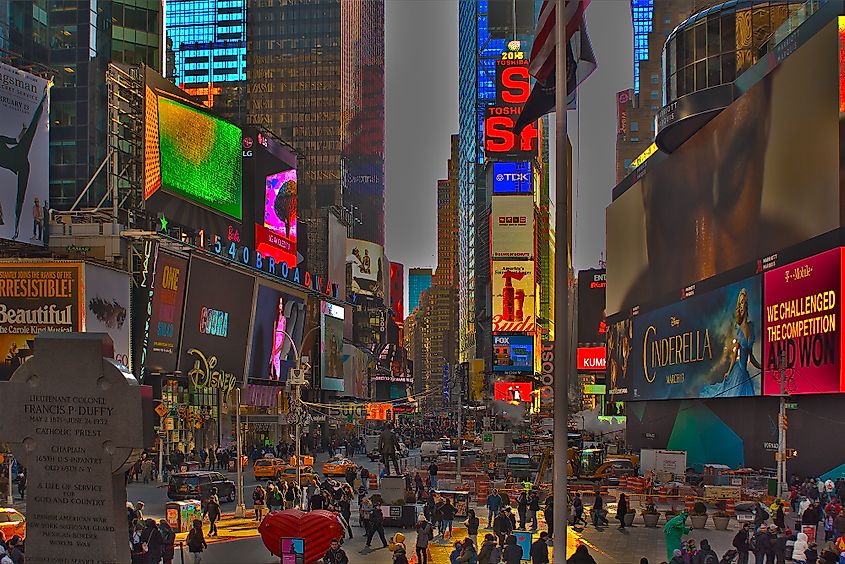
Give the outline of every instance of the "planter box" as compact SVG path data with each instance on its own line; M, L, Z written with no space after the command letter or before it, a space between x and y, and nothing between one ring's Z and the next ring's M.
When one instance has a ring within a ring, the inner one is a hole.
M709 515L690 515L689 517L692 529L705 529L707 520Z
M727 530L731 517L717 516L713 516L713 520L714 526L716 530L724 531Z
M643 519L646 527L655 528L661 515L658 513L652 514L643 514Z
M632 526L636 513L632 512L630 512L625 515L624 520L625 526L628 527Z

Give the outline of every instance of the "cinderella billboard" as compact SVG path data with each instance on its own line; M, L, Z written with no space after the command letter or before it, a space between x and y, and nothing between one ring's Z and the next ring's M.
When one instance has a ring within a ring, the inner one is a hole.
M761 276L755 276L647 313L642 313L633 318L632 342L628 364L628 401L647 400L755 396L761 393Z

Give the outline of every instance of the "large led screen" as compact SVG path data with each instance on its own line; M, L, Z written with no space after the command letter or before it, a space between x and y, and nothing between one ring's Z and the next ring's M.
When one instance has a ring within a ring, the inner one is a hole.
M841 371L841 307L840 302L842 285L841 250L837 248L766 272L764 289L765 295L764 313L766 342L763 361L765 369L763 390L766 395L779 395L781 391L781 378L784 378L785 391L790 394L836 393L844 390Z
M633 328L627 365L627 400L645 400L755 396L761 393L762 369L761 276L755 276L647 313L641 313L633 318Z
M494 194L533 194L533 179L532 166L530 162L494 162L492 165L492 185Z
M290 369L296 367L296 352L301 349L306 320L306 308L304 296L285 291L275 286L259 284L256 297L253 319L249 375L252 381L268 380L276 382L286 382Z
M535 274L533 261L494 261L492 265L493 332L516 332L530 334L535 330Z
M188 260L162 252L159 252L156 260L152 299L149 312L150 318L147 340L147 349L144 361L146 372L171 372L177 369L178 352L185 293L187 282Z
M534 201L531 196L521 195L514 196L494 195L492 199L491 240L491 251L493 260L508 259L515 259L530 260L534 258L535 245L534 236Z
M347 270L351 275L351 283L350 288L352 293L366 295L384 299L386 288L386 282L384 274L387 267L384 263L384 250L382 246L371 242L355 239L347 239L347 256L346 260Z
M41 245L45 243L49 189L49 95L50 81L5 64L0 63L0 129L2 156L0 160L0 239L9 239ZM67 156L77 154L68 152L61 158L76 158Z
M494 400L498 401L519 402L531 402L532 384L529 382L494 382Z
M719 114L667 158L648 170L644 177L621 194L607 209L607 308L610 315L668 296L679 295L684 287L770 255L833 230L840 226L839 52L835 21L786 58L783 63Z
M343 309L324 302L321 314L321 387L325 390L344 391L343 343L344 320L340 317L334 317L343 315Z
M578 332L577 337L578 343L585 344L605 343L607 328L605 309L606 274L604 269L590 269L579 271L578 276L577 294Z
M185 101L176 99L164 91L153 91L148 85L146 100L146 132L145 197L149 197L160 188L184 199L238 220L242 219L242 133L239 127L214 116Z
M493 335L493 368L495 372L534 373L534 337L530 335Z

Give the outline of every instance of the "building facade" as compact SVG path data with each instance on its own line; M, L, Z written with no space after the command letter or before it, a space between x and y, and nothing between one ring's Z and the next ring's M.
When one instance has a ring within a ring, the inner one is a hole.
M410 268L408 276L408 310L409 314L413 313L418 307L420 303L422 293L432 285L433 269L429 268Z

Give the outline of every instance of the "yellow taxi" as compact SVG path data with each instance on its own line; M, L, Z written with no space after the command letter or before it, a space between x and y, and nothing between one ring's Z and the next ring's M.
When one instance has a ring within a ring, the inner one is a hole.
M303 487L311 484L318 484L318 478L311 466L303 466L301 469L301 483ZM279 476L278 479L290 484L295 484L297 480L297 468L294 466L287 466Z
M285 460L276 458L262 458L256 460L253 466L253 472L255 480L276 478L282 473L287 466Z
M26 535L26 521L24 515L12 508L0 508L0 530L7 541L16 535L24 539Z
M322 472L324 476L334 476L345 477L347 470L351 468L353 471L357 472L357 465L348 458L341 456L336 456L329 459L322 467Z

